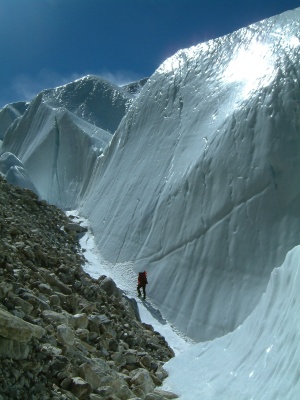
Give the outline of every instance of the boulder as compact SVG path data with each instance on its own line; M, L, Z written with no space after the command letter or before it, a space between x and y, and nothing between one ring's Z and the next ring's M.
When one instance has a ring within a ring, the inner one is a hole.
M121 298L121 293L119 289L117 287L115 283L110 277L106 277L105 279L100 282L100 288L104 290L107 294L109 296L114 296L117 298Z
M25 314L30 314L34 308L33 305L17 296L13 295L12 293L8 293L8 297L15 306L20 308Z
M148 370L141 368L134 370L133 373L131 380L131 384L140 389L146 394L154 390L155 386Z
M79 377L72 377L71 380L69 387L69 391L74 395L80 399L90 395L92 392L92 388L90 384Z
M87 227L82 226L74 222L68 222L65 226L66 231L73 232L78 234L81 233L86 232L88 231Z
M123 295L122 300L122 302L125 308L128 312L131 315L135 318L140 322L141 322L141 320L138 306L136 300L133 298L128 298L127 296Z
M100 371L92 365L88 363L85 363L80 365L79 370L80 377L86 381L90 384L93 390L94 390L101 386L101 380L103 375L103 371Z
M68 346L72 346L74 344L75 334L74 330L72 329L68 326L64 324L57 326L57 338L59 342Z
M73 316L64 312L65 313L60 313L50 310L46 310L42 312L43 319L47 322L57 324L57 323L60 324L71 325L72 327L73 320Z
M6 296L8 292L12 290L12 284L5 282L1 282L0 285L0 300L2 301Z
M161 382L158 374L162 363L169 360L171 354L166 342L151 327L141 323L136 302L125 297L112 280L105 276L95 279L88 275L82 268L84 261L78 247L78 237L61 228L67 223L67 217L62 212L40 200L29 191L24 191L5 184L0 175L0 214L6 216L0 220L0 367L0 399L47 399L51 398L128 400L137 397L144 400L148 390Z
M80 377L86 381L91 385L93 389L97 389L98 387L103 386L103 378L110 375L111 371L110 367L108 365L104 360L100 359L94 359L94 361L92 362L88 362L82 363L79 367L79 373Z
M27 359L30 349L27 343L17 341L8 339L5 338L0 336L0 354L1 356L8 357L13 360L20 360Z
M0 336L22 343L26 343L30 341L32 337L40 338L46 334L46 330L39 326L31 324L9 313L4 310L0 309Z
M156 394L164 398L165 399L177 399L178 397L179 396L175 394L175 393L159 389L155 389L154 392L154 394Z
M43 268L41 268L40 271L41 275L42 273L47 282L50 286L56 288L64 294L66 295L70 295L72 294L72 290L64 283L60 281L54 273L50 273L50 272Z
M28 292L24 292L21 296L23 300L24 300L31 304L34 308L39 309L37 308L44 310L50 310L50 307L48 303L44 301L40 298L32 293Z
M86 314L85 313L81 313L79 314L75 314L74 317L74 326L75 328L86 329L88 325L88 318Z

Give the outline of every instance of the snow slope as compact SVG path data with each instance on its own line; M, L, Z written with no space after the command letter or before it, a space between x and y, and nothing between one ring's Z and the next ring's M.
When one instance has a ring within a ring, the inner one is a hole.
M190 337L197 340L210 340L235 329L254 309L266 287L273 268L281 265L287 252L299 243L300 217L300 187L298 183L300 168L300 93L299 34L300 8L240 30L232 34L179 52L164 62L148 81L122 121L104 157L99 160L82 204L81 211L91 222L97 245L106 259L113 264L128 261L133 261L135 270L147 269L150 283L149 292L165 317Z
M300 246L289 252L282 267L273 270L266 292L262 297L257 307L245 322L235 331L213 341L195 345L167 363L166 367L170 375L165 384L166 388L171 389L180 395L180 400L197 400L201 399L210 400L222 399L231 400L295 400L299 398L300 388L299 372L300 346L300 298L299 294L300 280Z
M117 285L127 296L136 300L142 321L152 325L154 329L163 335L176 354L179 354L191 346L194 342L188 338L184 337L172 326L167 322L161 314L158 308L154 307L150 299L145 301L140 299L137 295L136 285L137 281L136 273L134 272L132 263L124 263L112 265L102 258L101 254L95 245L95 239L90 229L90 222L79 216L77 210L73 210L66 213L82 226L86 227L87 231L80 237L80 245L83 250L86 261L83 267L88 274L96 279L103 275L109 276L115 281Z

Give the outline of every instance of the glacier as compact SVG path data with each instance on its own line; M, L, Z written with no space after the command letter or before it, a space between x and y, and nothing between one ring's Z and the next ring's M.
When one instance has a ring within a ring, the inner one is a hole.
M30 103L24 102L18 102L16 103L9 104L4 107L4 108L0 110L0 140L2 141L7 130L12 123L18 118L23 115L27 108L29 104Z
M300 164L299 139L299 23L300 11L297 9L250 26L226 36L179 52L164 62L150 78L122 120L104 156L99 160L82 203L81 212L91 220L96 242L104 257L113 263L132 260L136 271L146 269L151 283L149 293L167 319L188 336L199 341L210 340L232 331L244 321L257 304L268 283L272 269L281 265L287 252L299 243L298 234L300 227L299 188L298 181Z
M251 25L231 34L180 51L163 63L150 78L128 87L119 88L95 76L89 76L59 88L44 90L31 103L21 106L10 105L0 112L1 147L0 152L0 171L13 183L34 188L41 197L65 210L75 209L90 222L97 248L108 264L114 266L132 264L135 271L147 269L149 281L148 295L166 319L183 333L200 343L168 363L170 374L168 385L185 399L267 399L294 400L298 391L299 296L297 292L300 220L300 98L300 8Z
M299 374L300 368L299 362L300 356L300 298L299 294L300 276L300 245L287 254L283 265L272 272L268 286L257 307L241 326L233 332L209 342L199 343L186 350L165 365L170 375L165 384L166 389L171 389L177 393L181 400L214 400L218 399L235 400L295 400L299 398L300 388Z
M2 145L2 157L7 158L11 152L22 164L31 180L27 183L35 186L40 197L64 209L73 209L77 207L87 184L93 172L94 165L110 142L115 131L134 96L128 91L122 89L98 77L92 76L88 76L57 88L45 90L36 96L28 106L23 114L12 119L12 123L7 127L7 107L2 110L4 114L0 114L0 126L6 127Z

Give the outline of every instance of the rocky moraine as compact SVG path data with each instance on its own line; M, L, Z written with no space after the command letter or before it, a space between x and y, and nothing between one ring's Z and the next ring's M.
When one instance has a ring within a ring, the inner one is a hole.
M0 400L39 400L56 399L119 400L160 400L176 398L175 394L159 389L166 374L162 365L174 355L164 338L149 325L141 322L135 300L127 298L109 277L103 276L96 280L83 271L85 259L78 242L78 234L82 228L60 210L40 200L33 192L12 186L0 176Z

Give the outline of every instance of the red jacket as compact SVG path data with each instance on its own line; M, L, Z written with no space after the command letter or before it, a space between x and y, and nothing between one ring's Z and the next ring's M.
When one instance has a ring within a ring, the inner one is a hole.
M148 283L147 279L147 275L146 271L142 272L139 272L138 279L138 285L142 286L147 284Z

